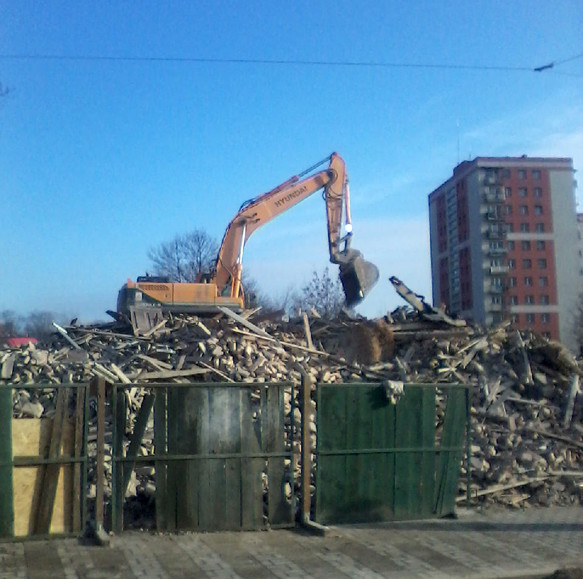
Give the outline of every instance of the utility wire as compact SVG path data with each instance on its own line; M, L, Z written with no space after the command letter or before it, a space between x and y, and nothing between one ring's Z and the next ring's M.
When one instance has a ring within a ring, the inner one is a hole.
M373 61L347 61L284 59L207 58L187 57L161 57L82 55L33 54L0 54L0 60L68 61L75 62L79 61L92 62L145 62L178 63L227 64L291 65L306 66L355 67L418 69L467 70L485 71L541 72L583 57L583 53L534 68L525 66L462 65L439 63L408 63Z
M523 71L532 71L529 67L491 66L469 65L434 64L405 63L364 61L348 61L273 59L250 59L216 58L174 57L138 57L116 56L98 56L82 55L76 56L64 55L0 54L0 60L41 60L64 61L86 61L90 62L99 61L126 62L164 62L187 63L232 64L290 65L314 66L365 67L394 68L415 68L438 69L469 70Z
M583 53L558 61L553 61L547 64L534 68L534 72L540 72L552 69L557 66L583 57ZM579 76L578 74L573 76Z

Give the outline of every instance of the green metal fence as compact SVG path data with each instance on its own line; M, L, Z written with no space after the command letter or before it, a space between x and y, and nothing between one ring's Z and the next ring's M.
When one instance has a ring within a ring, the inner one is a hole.
M315 521L323 524L412 519L445 516L454 512L461 462L464 453L469 453L469 388L462 385L422 384L406 384L402 395L396 404L390 402L383 384L317 384L317 448Z
M87 515L87 437L89 389L89 384L17 384L19 385L0 385L0 538L22 538L77 534L84 528ZM54 393L54 408L50 418L36 419L24 418L13 421L13 395L15 390L24 390L31 395ZM14 455L14 445L13 426L26 427L21 434L25 447L27 442L29 447L25 455ZM62 511L61 531L53 531L55 506L58 501ZM15 479L24 472L27 482L15 483ZM62 496L57 500L58 488ZM68 453L63 451L68 446Z
M293 471L293 438L295 433L292 386L288 383L251 384L247 383L167 383L163 384L117 384L113 386L113 408L114 412L112 526L116 533L124 529L124 498L133 467L138 463L154 465L155 483L156 526L159 531L191 530L196 531L210 531L292 526L294 522ZM126 424L127 391L138 386L147 389L134 423ZM143 435L149 422L154 428L154 454L142 456L138 453ZM291 405L291 411L285 413L284 393ZM128 437L123 436L126 431L133 433Z

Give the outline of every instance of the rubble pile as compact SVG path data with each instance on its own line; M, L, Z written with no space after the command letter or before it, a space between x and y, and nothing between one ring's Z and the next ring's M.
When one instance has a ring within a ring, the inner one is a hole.
M14 417L41 417L51 413L54 395L52 389L27 390L27 384L85 382L96 376L122 383L213 381L257 382L288 381L299 382L303 370L314 382L391 381L434 383L460 383L472 385L471 486L473 500L517 506L583 503L583 405L578 383L583 367L562 345L528 332L518 332L505 324L485 333L480 328L428 320L402 307L386 317L372 321L343 317L329 322L312 315L288 322L249 311L240 316L220 314L211 318L172 315L141 335L126 332L118 325L61 328L50 344L0 350L0 383L14 386ZM130 493L154 494L150 467L138 467L130 485ZM129 389L130 410L135 412L141 404L143 389ZM152 428L149 424L143 440L143 453L152 453ZM465 499L465 481L460 480L460 501Z

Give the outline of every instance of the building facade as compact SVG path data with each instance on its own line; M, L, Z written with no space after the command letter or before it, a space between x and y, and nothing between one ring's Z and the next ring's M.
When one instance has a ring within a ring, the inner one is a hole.
M567 158L531 158L524 157L479 157L456 166L451 177L429 195L429 205L433 301L435 306L444 305L450 313L489 326L509 319L517 328L533 330L551 339L558 339L575 350L573 321L578 297L583 288L579 252L579 224L576 211L575 184L572 160Z

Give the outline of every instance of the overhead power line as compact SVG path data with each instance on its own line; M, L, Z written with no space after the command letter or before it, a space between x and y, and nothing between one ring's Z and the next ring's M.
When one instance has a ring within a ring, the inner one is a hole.
M393 68L410 69L474 70L479 71L542 72L567 62L583 57L583 53L561 60L551 62L545 65L537 67L496 65L471 65L440 63L417 63L370 61L344 61L322 60L246 58L223 58L155 56L123 56L89 55L30 54L22 53L20 54L0 54L0 60L68 61L101 62L122 62L183 63L219 64L291 65L304 66Z
M583 53L577 55L557 61L553 61L547 64L534 68L534 72L541 72L552 69L557 66L583 57Z

